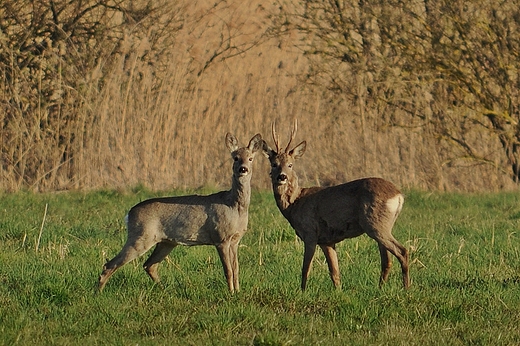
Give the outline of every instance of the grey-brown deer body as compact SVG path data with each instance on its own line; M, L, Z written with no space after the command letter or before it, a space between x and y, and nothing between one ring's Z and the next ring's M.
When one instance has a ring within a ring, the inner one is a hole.
M232 134L226 134L226 144L234 160L232 184L232 189L205 196L196 195L158 198L146 200L132 207L127 216L128 239L121 252L114 258L106 263L99 278L99 289L102 290L110 276L123 265L145 253L155 245L154 250L143 266L146 271L155 282L160 282L156 267L171 251L176 245L213 245L217 248L224 270L229 290L233 292L239 290L238 245L247 228L248 222L248 210L250 202L250 184L254 157L263 144L259 133L251 139L248 146L239 148L237 139Z
M392 235L392 228L402 208L404 197L392 183L379 178L367 178L325 188L321 187L301 188L298 183L298 178L293 169L294 161L302 156L306 147L305 141L290 149L291 142L296 132L296 122L289 143L285 150L280 149L275 129L273 124L273 138L277 149L272 149L264 142L264 154L269 158L271 165L271 176L275 200L280 210L305 244L301 288L305 289L312 261L317 245L323 250L327 261L331 278L336 287L340 287L340 278L337 254L335 248L335 244L347 238L356 237L366 233L378 243L381 260L381 270L380 285L386 280L391 266L390 253L397 257L401 265L404 288L409 287L408 252Z

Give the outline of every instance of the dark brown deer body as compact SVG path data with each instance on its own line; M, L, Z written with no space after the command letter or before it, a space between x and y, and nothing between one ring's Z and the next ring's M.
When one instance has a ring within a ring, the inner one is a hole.
M401 265L404 288L409 288L408 251L392 236L392 228L403 206L404 197L392 183L379 178L367 178L353 181L340 185L325 188L319 187L301 188L298 183L298 178L293 169L294 161L302 156L306 147L305 140L290 150L290 146L296 132L296 122L288 146L282 151L279 147L275 129L273 124L273 137L277 150L272 149L264 142L264 154L268 157L271 164L271 176L274 195L278 207L305 245L302 273L301 289L305 290L308 276L317 245L321 247L326 257L331 279L336 287L340 288L340 278L338 260L335 245L342 240L366 234L378 243L381 260L381 269L380 284L386 281L391 265L390 253L397 257Z
M226 145L234 159L232 185L232 189L205 196L199 195L157 198L144 201L132 207L127 216L128 239L121 252L114 258L106 263L99 278L99 290L102 290L110 276L121 266L142 255L155 245L155 249L144 264L144 269L155 282L160 282L157 270L158 264L178 245L213 245L217 248L223 267L229 290L233 292L239 290L238 245L247 228L248 222L248 210L250 202L250 188L253 160L263 142L259 133L251 139L248 146L239 148L237 139L232 134L226 134Z

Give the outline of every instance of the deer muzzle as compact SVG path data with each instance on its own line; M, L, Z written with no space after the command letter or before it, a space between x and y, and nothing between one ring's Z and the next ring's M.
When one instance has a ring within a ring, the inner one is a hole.
M278 175L277 179L278 183L283 184L287 182L287 175L284 173L282 173Z

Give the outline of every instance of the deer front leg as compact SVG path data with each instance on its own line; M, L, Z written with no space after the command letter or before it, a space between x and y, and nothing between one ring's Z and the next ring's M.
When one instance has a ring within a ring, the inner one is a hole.
M216 245L216 246L222 265L230 293L234 293L235 287L234 288L232 259L230 246L230 242L228 241Z
M341 288L340 276L338 260L337 253L335 249L335 244L330 245L326 244L319 244L326 258L331 279L334 285L337 289Z
M316 243L314 242L305 242L304 257L303 261L302 272L301 287L302 291L305 291L308 277L311 268L312 260L313 259L316 248Z
M232 267L233 283L234 289L237 293L240 289L239 282L239 267L238 254L238 250L239 242L237 241L238 242L233 242L230 246L231 265Z

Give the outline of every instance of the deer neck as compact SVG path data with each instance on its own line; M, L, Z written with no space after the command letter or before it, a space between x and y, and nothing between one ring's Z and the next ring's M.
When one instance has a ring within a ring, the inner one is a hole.
M250 184L251 174L247 174L249 175L245 177L241 177L233 176L232 188L231 188L230 192L232 204L238 208L239 212L247 212L250 202L251 193L251 189Z
M301 189L298 184L297 178L291 180L283 185L273 186L274 193L276 202L279 209L283 213L297 200L301 193Z

